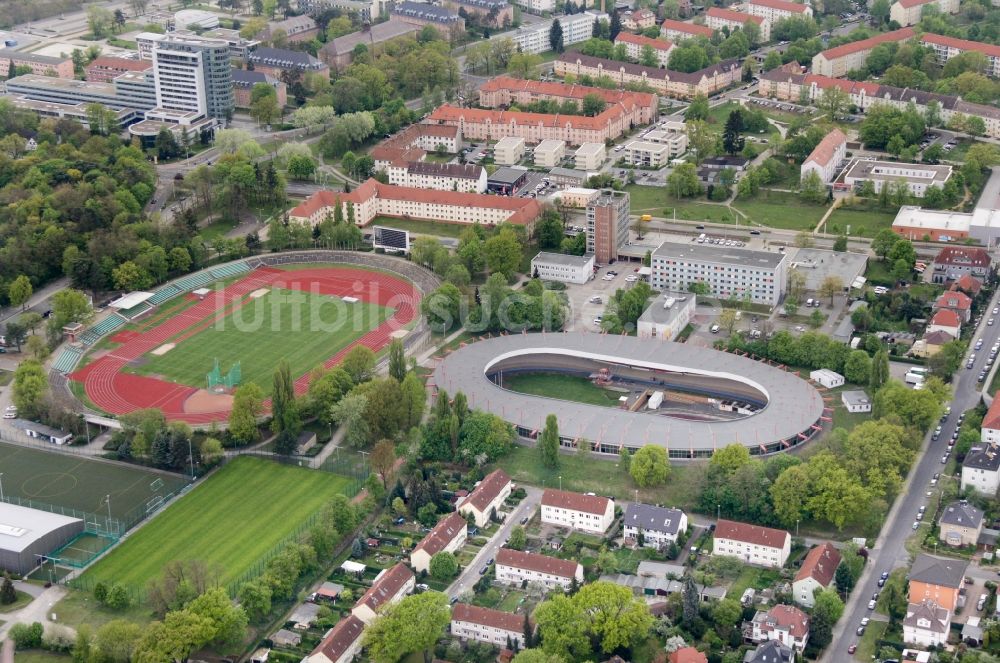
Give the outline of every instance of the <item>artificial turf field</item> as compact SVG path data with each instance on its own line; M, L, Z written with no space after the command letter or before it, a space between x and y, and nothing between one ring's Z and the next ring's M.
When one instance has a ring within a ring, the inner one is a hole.
M151 498L168 495L188 483L183 477L143 469L138 467L92 460L84 456L75 456L4 443L0 443L0 464L4 495L39 501L52 505L102 515L107 514L105 495L111 495L111 513L114 518L122 519L142 511Z
M120 583L144 588L149 580L159 577L166 563L176 560L199 560L221 569L220 582L224 584L236 579L334 496L347 490L352 480L331 473L283 465L270 461L248 457L235 459L164 510L86 571L83 578L89 585L100 581Z
M287 359L293 378L305 374L392 316L392 310L367 302L346 303L338 298L302 291L273 288L268 293L247 303L216 323L177 343L176 347L161 355L145 354L140 361L126 368L129 372L160 377L177 383L204 388L207 375L218 358L223 375L238 361L241 366L241 382L255 382L267 395L271 392L273 371L281 359Z

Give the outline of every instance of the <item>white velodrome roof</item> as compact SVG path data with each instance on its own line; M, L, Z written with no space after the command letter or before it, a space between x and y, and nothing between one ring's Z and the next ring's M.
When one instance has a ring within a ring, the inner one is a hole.
M22 552L38 539L51 532L66 525L81 521L79 519L43 511L0 502L0 549L16 552Z
M547 334L513 334L472 343L446 356L434 372L434 384L452 395L459 391L465 392L470 406L492 412L509 422L529 430L540 431L548 414L557 414L562 437L584 438L603 444L638 446L660 444L676 455L702 455L736 442L760 454L760 448L786 440L800 442L800 433L809 434L824 412L824 399L811 384L791 372L758 361L711 349L654 339L586 333L551 333ZM628 411L518 393L502 389L485 377L488 369L502 359L534 353L561 354L650 369L731 379L756 387L768 397L768 405L751 416L737 420L717 422L691 421L660 415Z

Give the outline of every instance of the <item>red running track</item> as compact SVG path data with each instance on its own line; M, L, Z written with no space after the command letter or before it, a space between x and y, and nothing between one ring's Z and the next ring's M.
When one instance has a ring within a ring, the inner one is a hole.
M418 316L420 292L407 281L386 273L346 267L291 270L260 268L144 333L136 334L121 345L68 377L83 383L88 398L100 409L118 415L145 408L159 408L168 419L200 424L227 420L229 409L207 412L187 412L184 404L200 389L155 378L130 374L122 371L128 363L168 342L178 343L226 316L249 300L249 294L260 288L273 287L343 297L352 297L395 310L389 319L325 361L326 368L336 365L351 347L361 344L377 352L389 343L393 332L404 327ZM295 380L296 393L304 393L308 386L308 373Z

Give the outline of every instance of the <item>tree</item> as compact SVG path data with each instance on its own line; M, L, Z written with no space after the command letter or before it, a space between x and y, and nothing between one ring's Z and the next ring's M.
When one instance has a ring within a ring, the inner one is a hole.
M598 115L603 112L607 104L601 96L596 93L590 93L585 95L582 101L582 111L584 115L592 117Z
M555 19L552 24L549 31L549 42L551 50L561 54L564 51L563 36L563 30L559 19Z
M695 95L687 109L685 109L685 121L697 120L704 121L708 119L710 109L707 96L700 93Z
M347 374L356 385L371 380L374 374L375 360L375 353L368 347L361 345L356 345L347 352L341 362L340 366Z
M646 488L664 484L669 476L670 467L665 448L655 445L646 445L636 452L630 463L629 472L636 484L641 487Z
M229 432L231 437L240 444L248 444L257 440L259 435L257 427L257 419L263 412L263 393L259 386L252 382L248 382L239 386L234 393L233 404L229 419Z
M936 353L928 358L927 362L932 374L944 380L948 381L960 369L967 347L966 342L957 339L948 342L941 346L940 350Z
M832 121L837 121L841 119L850 105L850 99L847 93L843 91L840 87L833 86L824 89L816 101L816 106Z
M842 561L838 566L835 573L835 583L838 592L844 595L850 594L855 585L856 579L854 578L850 568L847 564Z
M461 291L453 284L445 283L425 297L421 303L421 310L431 328L442 333L448 331L460 322L461 305L463 298Z
M407 368L402 340L397 339L393 339L389 346L388 351L389 358L388 367L388 374L400 383L405 379L407 372Z
M364 394L352 392L342 398L330 408L330 418L345 429L345 440L351 447L362 447L369 442L370 428L365 416L367 403L367 398Z
M685 163L676 167L667 178L667 187L671 194L676 198L683 198L692 197L700 194L702 189L695 164L689 163Z
M33 287L28 277L22 274L15 278L8 288L8 296L11 306L18 307L24 310L28 301L33 293Z
M782 62L781 54L778 50L769 51L763 62L762 67L764 71L769 71L781 66Z
M33 649L41 647L44 633L44 628L42 624L36 621L29 625L25 623L17 623L10 628L8 635L13 642L15 649Z
M645 602L635 597L629 588L609 582L599 581L585 586L571 598L583 616L591 638L599 642L601 650L606 654L620 648L629 648L647 638L653 623L653 619Z
M378 474L382 482L384 488L388 488L387 484L388 480L391 475L396 459L394 446L391 440L383 439L378 442L374 447L370 456L370 461L372 469Z
M33 419L38 417L42 409L44 398L48 390L48 383L43 367L37 360L29 359L21 362L15 370L13 382L13 401L20 417Z
M872 242L872 250L880 259L884 260L897 242L901 239L899 235L889 228L884 228L877 233Z
M820 204L827 198L827 189L819 175L815 170L810 170L800 179L800 193L805 200L814 204Z
M388 605L365 630L363 635L364 645L373 663L395 663L407 654L424 651L432 647L445 630L450 621L450 609L447 595L439 592L429 591L405 597L397 603Z
M722 138L724 150L731 155L735 155L741 152L745 146L745 141L741 134L744 128L742 114L740 110L732 110L727 119Z
M545 601L539 605L534 614L535 619L542 642L542 650L550 656L557 657L561 660L584 659L590 652L590 645L584 616L573 598L557 593L553 598Z
M301 429L301 420L298 405L295 400L294 385L287 360L282 359L273 375L272 406L272 431L277 434L287 432L294 440Z
M723 636L740 623L742 615L742 607L737 599L724 599L717 601L712 610L712 617L720 636Z
M2 585L0 585L0 605L11 605L17 601L17 593L9 575L4 573Z
M527 649L518 653L513 659L513 663L565 663L565 659L560 656L547 653L542 649Z
M449 552L442 551L435 554L431 559L429 565L429 571L431 576L438 580L449 580L455 576L458 572L459 566L453 554Z
M507 542L506 547L516 550L524 550L526 543L526 533L524 527L520 525L515 525L512 530L509 538Z
M718 317L717 321L721 328L726 330L727 334L732 334L738 320L734 309L728 308L722 310Z
M714 155L717 151L719 141L716 132L703 120L691 120L686 122L686 133L690 149L695 153L696 157L699 161L707 157Z
M833 250L839 252L846 252L848 243L848 239L846 235L839 235L836 239L833 246Z
M49 324L51 330L59 331L68 324L77 322L86 324L93 316L93 310L88 297L83 292L73 289L64 289L54 294L52 298L52 313Z
M684 582L682 592L682 622L686 627L690 627L699 614L700 596L696 586L692 575L689 574L684 577Z
M558 426L558 421L556 415L551 414L547 416L545 426L538 440L538 446L543 466L552 469L557 468L559 464L559 446L560 444Z
M853 350L846 358L844 364L844 377L849 382L860 385L866 385L870 382L872 361L868 353L863 350Z
M487 240L484 244L483 250L486 263L491 272L503 274L509 280L517 271L521 261L522 253L521 244L513 230L505 227L498 233ZM499 302L493 304L498 307Z
M838 276L834 274L826 277L821 283L818 292L820 296L829 298L831 308L833 305L833 297L843 292L844 286L842 279Z

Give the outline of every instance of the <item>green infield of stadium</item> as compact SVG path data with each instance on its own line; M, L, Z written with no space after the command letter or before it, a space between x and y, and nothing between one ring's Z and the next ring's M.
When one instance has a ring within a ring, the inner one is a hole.
M236 362L240 362L241 382L255 382L268 396L271 392L273 371L282 358L288 361L293 378L303 375L387 320L393 314L390 309L366 302L346 303L338 298L307 292L273 288L267 294L247 302L240 308L188 338L179 341L174 348L160 355L148 353L126 369L133 373L152 376L195 387L206 387L206 378L217 358L224 375Z
M243 457L235 459L164 510L87 570L81 579L87 587L101 581L108 583L115 582L144 589L148 581L159 577L166 563L177 560L199 560L220 570L220 582L226 584L236 579L299 527L338 493L346 493L351 482L348 478L326 472L288 466L256 458Z
M187 479L176 475L149 470L136 466L93 460L81 455L77 456L0 442L0 466L3 472L3 495L104 516L108 512L105 496L110 495L112 517L126 520L143 511L150 500L158 496L167 496L188 483Z

